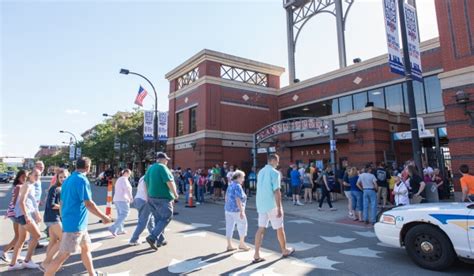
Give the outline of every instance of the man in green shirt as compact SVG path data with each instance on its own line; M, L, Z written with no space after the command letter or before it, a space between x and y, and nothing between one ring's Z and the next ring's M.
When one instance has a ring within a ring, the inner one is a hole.
M171 220L173 215L173 202L179 198L173 176L167 165L170 159L164 152L157 152L157 162L148 169L145 175L145 179L148 195L148 202L151 212L156 220L155 221L155 227L146 239L152 249L157 250L159 247L167 244L164 237L164 230Z

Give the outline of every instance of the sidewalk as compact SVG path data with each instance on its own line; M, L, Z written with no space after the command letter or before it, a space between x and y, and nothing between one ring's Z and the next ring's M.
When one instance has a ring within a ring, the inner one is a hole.
M298 206L294 205L291 199L283 198L283 209L285 214L299 217L303 219L309 219L329 223L343 224L362 227L370 229L371 225L368 226L363 223L354 221L348 217L347 199L341 195L338 195L338 200L332 203L337 210L335 211L330 211L326 201L323 205L323 211L318 211L318 203L314 201L312 204L306 204L303 206ZM255 195L252 195L247 201L247 209L256 210ZM211 203L219 205L225 205L223 200L216 202L206 198L206 203Z

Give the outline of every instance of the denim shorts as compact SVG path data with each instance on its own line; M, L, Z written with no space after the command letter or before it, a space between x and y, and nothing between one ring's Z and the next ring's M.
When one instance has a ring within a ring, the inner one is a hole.
M16 223L20 224L21 225L26 225L26 223L25 216L23 215L19 217L16 217L14 218Z
M58 221L54 221L56 222L44 222L44 224L48 227L50 227L54 225L58 225L57 224L62 227L62 223Z

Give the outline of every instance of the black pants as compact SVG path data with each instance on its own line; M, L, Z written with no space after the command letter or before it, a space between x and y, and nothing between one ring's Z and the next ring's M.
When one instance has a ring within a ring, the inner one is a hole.
M333 208L331 201L330 191L328 190L327 189L325 185L322 185L322 194L321 198L319 202L319 208L321 208L325 199L327 198L327 202L330 208Z

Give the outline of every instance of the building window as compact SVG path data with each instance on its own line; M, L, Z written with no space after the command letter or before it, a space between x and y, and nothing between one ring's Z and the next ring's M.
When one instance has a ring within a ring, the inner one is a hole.
M391 86L385 87L385 92L386 106L388 110L395 112L404 112L404 104L403 97L402 88L401 84L397 84Z
M339 109L340 113L344 113L352 111L353 107L352 100L352 95L348 95L350 96L347 96L339 98Z
M423 85L421 82L417 81L413 81L413 85L415 101L416 109L417 114L426 114L425 101L423 89ZM408 103L407 90L407 86L406 81L403 85L405 101L405 105L407 113L409 113Z
M441 89L440 82L437 76L432 76L424 79L425 94L428 113L432 112L436 112L443 111L444 109L443 101L442 97L442 93Z
M385 101L383 88L377 88L379 89L370 90L368 93L368 98L369 102L373 102L374 106L377 107L385 109Z
M184 134L184 125L183 116L183 112L181 112L176 115L176 136L180 136Z
M339 112L339 103L337 98L335 99L333 99L332 102L332 114L338 114Z
M197 107L194 107L190 109L190 113L189 124L189 132L192 133L196 132L197 130L196 120L197 112Z
M367 92L363 92L355 94L354 93L353 98L354 110L360 110L364 109L367 103Z

